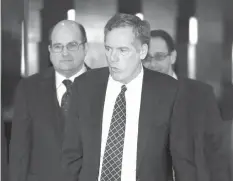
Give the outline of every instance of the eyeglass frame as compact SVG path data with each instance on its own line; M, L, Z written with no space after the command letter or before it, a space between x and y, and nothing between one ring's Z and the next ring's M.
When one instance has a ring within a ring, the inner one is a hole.
M78 43L77 41L74 41L70 42L65 45L64 45L60 43L50 44L49 46L52 52L55 53L59 53L63 52L64 48L65 46L67 50L72 52L73 51L78 51L80 47L80 45L82 45L86 43L86 41L85 41ZM68 47L67 49L67 45L71 44L69 43L76 43L77 45L77 49L73 50L70 50ZM53 47L55 44L62 45L62 46L61 50L57 52L55 51L54 51Z
M171 52L164 53L165 52L157 52L154 54L158 53L162 53L164 54L162 59L160 59L160 60L155 58L155 56L152 56L149 52L148 57L151 61L153 59L159 62L164 60L169 56L171 55Z

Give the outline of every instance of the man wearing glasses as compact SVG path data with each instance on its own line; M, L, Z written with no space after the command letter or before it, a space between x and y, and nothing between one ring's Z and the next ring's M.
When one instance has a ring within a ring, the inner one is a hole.
M170 35L166 32L162 30L152 30L151 33L151 37L150 48L149 53L146 60L145 60L144 64L147 68L167 74L177 79L177 76L173 70L173 65L175 64L176 60L177 53L172 39Z
M150 48L147 57L144 61L144 66L152 70L160 72L171 76L176 79L179 79L180 86L180 90L185 97L186 102L179 101L186 108L178 111L187 121L182 125L182 129L187 131L189 138L187 139L190 144L190 153L194 159L197 176L196 180L227 180L231 177L227 174L222 175L220 174L223 169L227 170L227 166L228 164L219 157L212 157L206 152L211 151L215 151L210 149L211 144L216 144L216 148L223 148L221 152L229 153L229 143L223 132L223 122L220 122L221 119L215 119L215 113L211 111L212 113L212 118L210 119L203 117L204 110L207 110L211 108L217 112L220 112L215 105L213 91L211 87L201 82L183 77L178 77L173 70L173 66L176 61L177 52L176 51L173 39L165 30L152 30L151 35ZM174 170L172 168L172 159L170 155L168 159L168 169L169 181L175 180L180 178L176 178ZM218 166L212 163L218 161ZM217 140L217 137L221 137L221 139ZM168 156L170 153L168 148L168 150Z
M33 75L20 81L16 93L14 116L12 123L12 133L10 147L10 181L33 181L37 180L50 181L63 181L67 180L62 174L62 170L60 162L64 126L69 103L70 99L72 83L76 77L87 71L88 67L85 66L84 61L87 51L87 42L86 33L84 27L76 22L68 20L63 20L55 25L51 31L50 40L50 44L48 47L50 54L50 59L54 67L48 69L44 72Z

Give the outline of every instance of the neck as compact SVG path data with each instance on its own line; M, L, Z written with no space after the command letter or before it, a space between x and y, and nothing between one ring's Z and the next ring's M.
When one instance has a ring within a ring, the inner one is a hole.
M58 71L59 73L68 79L69 78L78 73L82 68L81 66L81 68L73 70L65 71Z
M132 75L133 76L131 76L125 80L122 80L121 83L126 84L127 84L137 77L140 73L142 69L142 65L140 63L137 68Z
M173 76L174 72L172 68L171 67L168 73L169 76Z
M62 75L68 79L69 78L76 74L78 72L66 72L62 74Z

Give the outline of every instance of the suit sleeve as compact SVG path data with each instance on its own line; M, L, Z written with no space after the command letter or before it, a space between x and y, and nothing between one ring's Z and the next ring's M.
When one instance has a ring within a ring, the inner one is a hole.
M29 160L31 143L31 121L28 110L26 98L26 95L24 91L24 86L23 81L21 81L18 86L16 92L14 106L14 113L12 123L11 139L10 144L10 181L23 181L27 180L27 176L29 164Z
M76 81L75 80L74 85L72 91L72 96L70 105L68 113L68 117L66 121L66 123L64 137L62 149L62 159L61 163L65 175L69 180L66 181L77 181L82 164L82 152L81 131L79 123L80 122L78 114L79 108L78 102L77 101L81 102L81 99L79 99L77 86L78 82Z
M214 95L212 91L209 91L207 96L206 107L205 124L205 136L204 134L205 142L204 152L206 159L208 168L209 168L210 173L211 181L230 181L229 165L230 155L230 131L224 121L222 121L220 114Z

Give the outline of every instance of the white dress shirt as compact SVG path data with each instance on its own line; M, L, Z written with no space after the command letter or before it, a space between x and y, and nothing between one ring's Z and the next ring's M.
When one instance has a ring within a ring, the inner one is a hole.
M62 84L63 80L67 79L67 78L56 71L55 74L56 85L57 97L59 104L60 106L61 104L61 100L63 95L66 91L66 87L63 83ZM74 75L69 78L69 80L71 80L73 82L75 78L79 76L83 73L86 72L86 68L84 64L83 66L79 72L78 72Z
M138 130L139 114L140 110L141 96L143 76L143 67L138 76L130 82L131 83L126 84L127 89L125 93L126 101L126 123L124 143L123 154L122 164L121 177L121 181L136 181L136 170L137 150ZM112 116L115 103L117 97L121 90L122 83L115 81L110 75L108 81L105 99L103 115L102 130L101 152L99 172L99 180L100 180L103 158L106 144L109 130Z
M178 80L178 78L175 72L173 70L172 77L177 80Z

